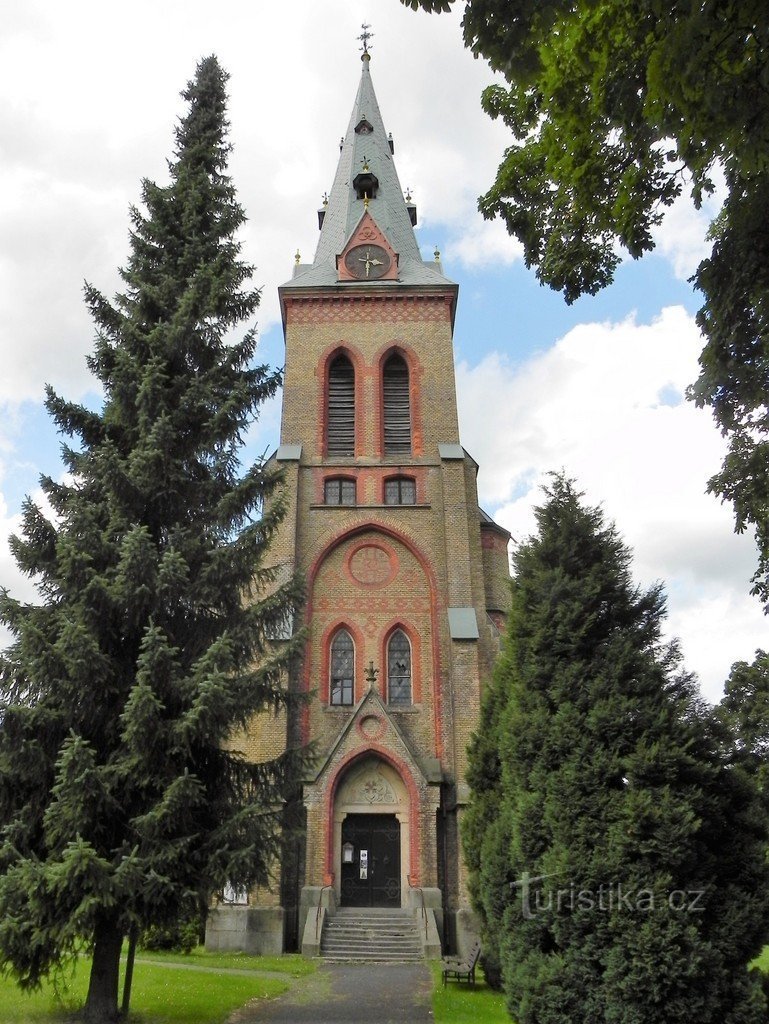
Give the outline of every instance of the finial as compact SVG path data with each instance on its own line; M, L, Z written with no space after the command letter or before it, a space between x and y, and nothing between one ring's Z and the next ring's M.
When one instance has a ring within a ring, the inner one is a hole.
M322 205L327 208L329 201L328 193L324 192L322 201Z
M412 196L411 192L410 187L407 187L405 197L405 202L408 203L412 202Z
M367 157L364 157L363 161L363 165L362 168L363 172L368 172L370 171L370 167L368 163Z
M295 265L297 266L300 264L301 260L301 256L298 248L297 250L294 257L295 261Z
M371 25L363 23L362 26L362 32L358 39L362 44L361 48L363 52L362 60L370 59L369 52L369 42L373 37L373 33L369 32Z
M379 671L375 666L372 659L364 673L366 681L369 683L369 687L372 691L374 689Z
M439 250L437 246L436 247L434 251L434 259L435 263L440 262L441 255Z
M369 197L368 193L364 193L364 208L367 212L368 209L369 203Z

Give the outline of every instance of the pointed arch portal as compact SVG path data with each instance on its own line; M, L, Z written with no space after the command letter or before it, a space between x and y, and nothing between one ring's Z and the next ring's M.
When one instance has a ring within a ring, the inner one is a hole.
M337 894L342 906L396 907L404 905L410 867L410 835L412 826L409 794L405 784L393 766L377 756L368 756L355 761L345 772L336 791L333 808L333 857Z

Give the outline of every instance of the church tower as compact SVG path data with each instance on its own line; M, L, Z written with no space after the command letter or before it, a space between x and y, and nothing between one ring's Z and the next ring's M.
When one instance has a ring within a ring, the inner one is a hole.
M372 84L369 53L363 50L361 78L331 191L319 213L320 237L312 264L297 261L292 279L279 288L286 348L280 445L275 457L285 474L288 511L274 550L276 560L303 574L307 583L305 656L291 686L311 696L294 721L287 721L279 742L314 745L315 766L304 782L305 839L295 858L287 858L273 893L253 893L248 901L257 913L250 930L274 931L283 913L286 943L314 952L312 932L319 904L330 914L345 906L427 908L435 941L456 948L473 929L460 841L469 737L478 723L482 685L491 670L509 597L508 534L478 508L475 463L460 445L452 346L457 287L444 275L439 256L424 262L415 236L416 208L397 180L392 136L386 132ZM246 751L254 757L277 742L274 727L256 723ZM253 940L245 947L267 952L272 944Z

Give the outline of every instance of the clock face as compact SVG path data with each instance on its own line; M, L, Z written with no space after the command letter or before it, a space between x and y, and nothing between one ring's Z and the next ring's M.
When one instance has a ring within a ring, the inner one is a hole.
M386 274L391 265L391 257L383 247L373 244L365 244L355 246L349 250L345 257L345 267L351 275L360 280L376 280Z

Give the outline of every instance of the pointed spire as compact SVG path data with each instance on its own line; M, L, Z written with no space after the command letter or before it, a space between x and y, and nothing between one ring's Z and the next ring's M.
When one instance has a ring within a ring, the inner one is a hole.
M399 267L404 271L408 263L424 265L412 225L412 215L407 206L394 163L390 137L385 129L371 78L368 26L364 26L360 39L363 44L361 77L346 135L343 140L337 171L323 218L322 228L313 265L335 264L366 208L399 256Z
M354 248L353 235L366 217L367 242L376 234L379 245L387 254L392 273L379 275L375 281L366 280L366 284L389 288L400 285L449 287L456 296L456 285L445 277L439 262L423 260L414 231L416 208L410 194L406 197L400 184L393 160L394 146L392 138L385 129L370 74L371 55L368 48L371 34L365 24L360 39L363 44L361 77L347 131L341 141L339 161L331 190L318 212L320 235L313 263L296 266L293 278L280 287L282 295L295 288L337 287L342 280L352 285L358 275L345 272L345 250Z

